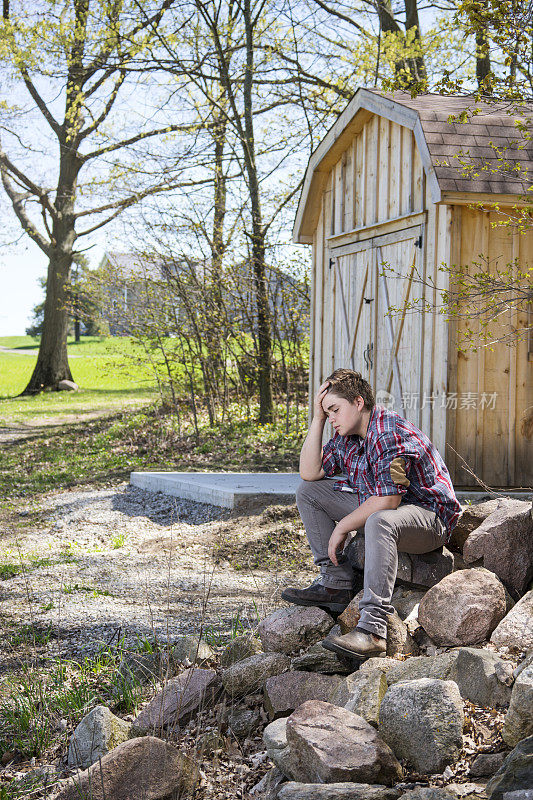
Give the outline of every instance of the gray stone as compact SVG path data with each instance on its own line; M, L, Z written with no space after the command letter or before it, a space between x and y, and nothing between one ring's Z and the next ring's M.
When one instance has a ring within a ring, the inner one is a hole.
M140 713L133 723L134 730L140 733L158 731L169 726L174 726L184 722L193 714L204 708L208 708L214 704L219 694L219 680L215 671L196 668L190 668L166 683L164 687Z
M341 706L358 715L377 728L379 719L379 708L387 689L387 681L384 673L378 669L372 671L364 672L358 671L346 677L332 693L329 699L330 703Z
M125 684L145 683L156 680L159 676L160 672L160 665L159 654L156 650L148 653L125 652L122 657L118 668L118 672Z
M271 760L289 780L307 782L307 773L298 759L292 756L290 746L278 750L268 751L268 755Z
M462 697L479 706L488 707L507 706L511 698L511 689L507 682L502 682L501 677L505 678L508 674L506 669L509 665L505 662L494 652L482 649L470 648L461 648L455 651L456 659L449 673L449 679L454 680L457 684Z
M488 516L498 509L500 501L497 498L480 503L463 506L462 513L451 535L450 541L450 545L458 549L462 552L464 545L469 535L482 524Z
M68 754L68 765L72 767L78 767L85 770L115 747L130 737L131 724L117 717L104 705L98 705L89 712L80 722L76 728L70 740Z
M440 550L436 550L428 553L408 555L412 563L412 569L411 582L414 586L422 588L430 588L436 584L449 574L453 572L454 566L454 556L445 546Z
M414 657L401 662L395 661L393 665L386 671L386 677L389 685L408 680L414 680L425 678L444 680L448 680L457 658L457 649L430 657L426 656Z
M74 382L70 380L66 379L59 381L57 387L59 391L75 391L75 392L79 391L79 385Z
M503 795L503 800L533 800L533 788L531 789L525 789L506 792Z
M396 789L378 785L371 785L359 783L340 783L318 784L288 782L282 786L277 795L277 800L396 800L401 793Z
M502 752L496 753L482 753L477 756L472 763L469 770L469 776L476 777L485 777L493 775L500 769L506 756L506 754Z
M268 678L265 682L264 693L264 705L270 719L288 715L292 711L307 700L327 700L341 680L340 676L328 675L307 672L293 671Z
M533 647L533 590L531 590L524 595L500 622L491 635L491 642L498 647L506 646L512 648L523 650Z
M232 733L239 739L243 739L250 735L261 723L261 713L256 709L239 709L229 714L228 719L228 726Z
M204 640L197 636L187 635L176 638L169 652L169 661L179 664L187 661L193 664L212 659L214 656L213 650Z
M457 795L444 788L432 787L419 787L410 791L409 791L402 795L402 800L457 800Z
M258 628L258 632L265 652L291 653L301 648L311 645L324 638L334 625L334 620L329 614L317 607L303 607L297 605L279 609L261 622Z
M286 729L287 725L287 718L279 718L266 726L263 732L263 742L267 751L271 751L283 749L288 746Z
M487 797L491 800L503 800L504 794L515 791L531 789L533 782L533 735L519 743L506 758L502 766L486 786Z
M320 701L308 701L295 710L287 720L287 737L290 753L290 763L304 773L306 783L319 782L324 783L349 782L372 783L391 785L403 776L401 767L391 750L381 739L373 727L359 716L342 708Z
M234 664L222 672L222 683L227 693L233 696L242 696L261 690L267 678L287 671L290 667L290 660L287 656L280 653L258 653Z
M509 708L505 718L502 733L503 739L510 747L514 747L522 740L533 735L533 663L521 671L513 686Z
M488 516L480 526L470 534L463 547L463 556L467 564L482 559L483 566L495 573L510 591L521 595L526 591L533 576L533 523L531 502L504 498L500 500L498 509Z
M376 669L386 674L387 674L390 669L406 662L400 661L398 659L384 656L386 657L373 657L364 661L359 668L358 672L368 672Z
M391 602L393 606L402 620L405 620L419 604L425 593L426 589L418 589L401 586L397 586L394 591Z
M87 770L80 773L68 780L55 796L55 800L78 800L89 797L93 800L130 800L137 797L146 800L168 800L172 798L192 796L198 781L198 767L188 758L182 754L173 746L152 736L132 739L120 744Z
M275 800L277 797L279 788L286 780L285 775L280 771L278 767L274 766L265 774L261 780L250 789L249 794L252 797L261 800Z
M398 758L404 759L419 772L425 774L442 773L445 767L457 760L462 746L462 733L464 721L463 704L457 685L452 681L444 681L432 679L421 679L392 685L388 690L381 704L379 718L379 732Z
M530 666L533 662L533 649L529 649L525 654L521 662L517 666L513 673L515 680L523 670Z
M327 674L348 674L352 668L338 658L336 654L324 648L321 643L317 643L300 655L292 659L291 665L293 669L298 670L309 671Z
M458 648L433 656L421 656L397 663L386 672L387 684L391 685L404 681L425 678L455 681L463 698L483 707L505 706L509 703L511 692L509 686L502 682L499 675L507 674L505 668L506 663L494 652L482 649L470 648Z
M488 638L505 614L506 603L504 586L492 572L482 568L463 570L450 574L427 591L419 606L418 617L420 624L433 641L440 646L468 645L480 643Z
M396 612L387 616L387 644L386 655L392 657L399 655L417 655L419 651L418 646L408 630L405 624Z
M237 637L230 642L220 656L220 664L224 669L251 656L261 652L262 647L261 642L258 638L252 635L243 635Z

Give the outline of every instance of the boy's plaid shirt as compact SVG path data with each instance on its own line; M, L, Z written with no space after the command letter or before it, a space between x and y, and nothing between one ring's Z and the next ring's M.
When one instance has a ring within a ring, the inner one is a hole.
M371 496L402 495L403 502L420 506L434 511L446 526L449 535L457 523L461 509L456 497L448 470L441 456L427 436L409 422L394 412L375 405L370 418L366 437L334 435L323 448L323 468L326 476L330 477L340 472L347 477L336 482L334 488L340 490L352 489L360 505ZM395 483L391 474L391 463L398 458L404 460L408 486Z

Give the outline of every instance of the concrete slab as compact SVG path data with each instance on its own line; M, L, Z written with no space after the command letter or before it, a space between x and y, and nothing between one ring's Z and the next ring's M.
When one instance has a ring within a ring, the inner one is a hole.
M257 505L293 503L295 499L295 490L300 479L297 473L217 473L185 472L132 472L130 478L131 485L146 490L233 509L246 508Z
M130 478L130 484L142 489L228 508L235 509L278 503L295 503L295 491L299 481L298 473L237 473L187 472L132 472ZM457 491L457 497L462 504L480 502L495 496L527 500L532 500L532 493L527 491L498 492L494 495L485 492L471 491Z

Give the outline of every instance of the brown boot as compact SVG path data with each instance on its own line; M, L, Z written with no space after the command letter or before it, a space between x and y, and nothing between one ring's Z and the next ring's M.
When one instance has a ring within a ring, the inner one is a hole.
M379 637L366 631L356 628L356 629L344 635L332 635L321 643L324 648L344 656L359 658L377 657L384 656L386 652L386 638Z
M320 582L315 582L309 587L302 589L291 587L284 590L281 595L282 599L294 604L305 606L317 606L335 613L342 613L353 598L353 592L349 589L337 589L325 587Z

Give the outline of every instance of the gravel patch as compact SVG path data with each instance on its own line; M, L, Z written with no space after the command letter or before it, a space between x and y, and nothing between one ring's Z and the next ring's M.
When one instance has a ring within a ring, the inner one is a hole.
M281 589L290 581L308 579L308 574L237 571L225 563L215 565L214 554L218 531L234 526L236 532L253 527L254 517L234 517L229 510L149 492L124 484L118 487L68 491L52 494L18 508L18 531L4 535L2 563L25 564L23 572L0 582L0 614L16 622L33 622L37 627L52 628L54 634L48 645L52 655L59 649L70 657L93 655L100 647L122 640L126 646L135 646L139 637L157 637L161 641L171 641L183 633L204 632L215 646L237 624L253 627L261 616L277 605Z

